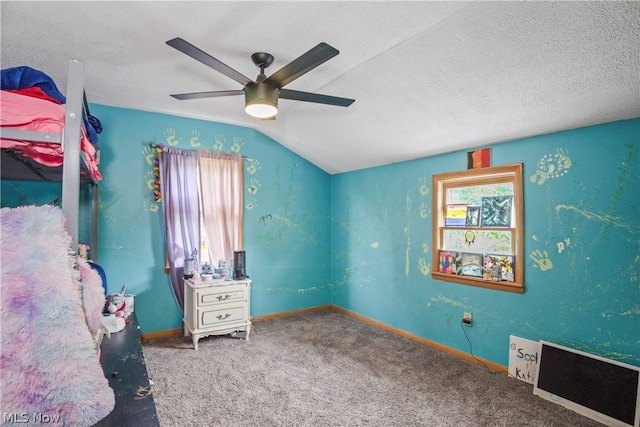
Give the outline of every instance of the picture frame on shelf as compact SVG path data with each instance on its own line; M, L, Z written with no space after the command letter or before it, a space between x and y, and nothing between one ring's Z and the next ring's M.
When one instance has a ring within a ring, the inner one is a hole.
M467 214L467 205L461 204L448 204L447 207L445 219L445 226L453 226L451 227L459 226L461 227L465 226Z
M483 277L483 255L478 253L461 252L457 259L457 274L464 276L479 277L479 278Z
M512 216L513 196L495 196L491 197L482 197L481 214L481 227L510 227Z
M456 274L456 264L457 252L441 250L439 253L439 257L438 272L446 274Z
M469 205L471 206L467 206L466 215L466 220L465 225L468 227L480 227L480 220L481 206L473 206Z
M486 253L483 258L483 279L487 280L512 282L515 280L514 267L514 255L492 254Z

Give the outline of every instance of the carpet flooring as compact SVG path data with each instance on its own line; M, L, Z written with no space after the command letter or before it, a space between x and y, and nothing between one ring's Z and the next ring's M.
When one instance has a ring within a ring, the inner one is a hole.
M253 323L249 342L229 336L212 336L199 340L199 350L195 352L190 338L181 335L144 341L143 348L161 426L342 426L423 426L444 427L477 426L594 427L602 424L534 395L530 385L377 327L334 310L321 310Z

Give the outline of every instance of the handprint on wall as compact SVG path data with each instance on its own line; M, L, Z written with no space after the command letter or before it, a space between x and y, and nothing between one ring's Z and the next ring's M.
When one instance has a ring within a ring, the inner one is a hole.
M534 268L538 268L542 271L546 271L553 268L553 264L546 250L542 251L536 250L530 254L530 258L535 262L533 265Z
M424 202L422 202L419 209L420 215L422 219L426 219L428 216L427 204Z
M251 159L246 169L249 174L254 175L260 168L260 163L258 160L252 159Z
M244 144L244 142L242 142L241 138L235 136L232 144L230 148L231 151L237 153L239 152L241 148Z
M429 265L424 258L420 258L418 261L418 268L423 275L428 275L430 271L430 267Z
M255 208L257 205L256 199L253 197L251 197L245 206L247 210L251 210Z
M530 177L530 181L539 185L542 185L547 179L554 178L558 178L566 174L573 164L571 160L562 148L558 148L555 154L546 154L538 161L536 173Z
M200 139L200 132L197 130L193 130L190 132L190 136L189 143L190 141L190 146L195 148L199 147L203 144L202 143Z
M176 146L180 143L181 139L182 138L176 138L176 133L175 129L169 128L165 131L166 141L167 145L172 146Z
M258 191L261 186L261 184L258 179L254 178L250 180L252 181L251 182L249 186L248 184L247 191L248 193L253 195L257 194Z
M148 165L149 165L153 166L156 153L156 148L155 148L150 144L145 146L143 150L143 154Z
M420 177L419 180L420 185L419 187L419 191L421 195L422 196L426 196L429 192L430 190L427 184L427 179L424 177Z
M150 170L150 171L145 172L145 180L149 191L153 192L155 187L155 177L154 172Z
M214 135L214 140L213 149L219 151L223 150L224 146L226 142L226 138L221 134L218 134Z

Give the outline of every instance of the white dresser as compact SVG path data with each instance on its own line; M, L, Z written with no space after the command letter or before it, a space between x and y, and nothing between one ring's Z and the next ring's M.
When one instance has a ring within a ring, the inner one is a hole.
M198 340L209 335L223 335L238 331L245 331L245 340L249 340L251 322L249 313L250 305L250 279L227 281L223 280L201 281L187 278L184 282L184 315L183 324L185 337L191 334L195 350L198 350Z

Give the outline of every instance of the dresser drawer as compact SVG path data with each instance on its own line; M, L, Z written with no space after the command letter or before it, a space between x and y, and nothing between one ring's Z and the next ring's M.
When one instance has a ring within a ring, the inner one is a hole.
M207 288L209 289L198 290L197 306L200 307L236 301L246 300L246 288L242 287L233 289L226 288L228 289Z
M198 310L198 317L199 323L198 328L205 328L211 326L221 325L234 322L241 322L246 320L246 305L227 305L222 307L217 307L206 310Z

